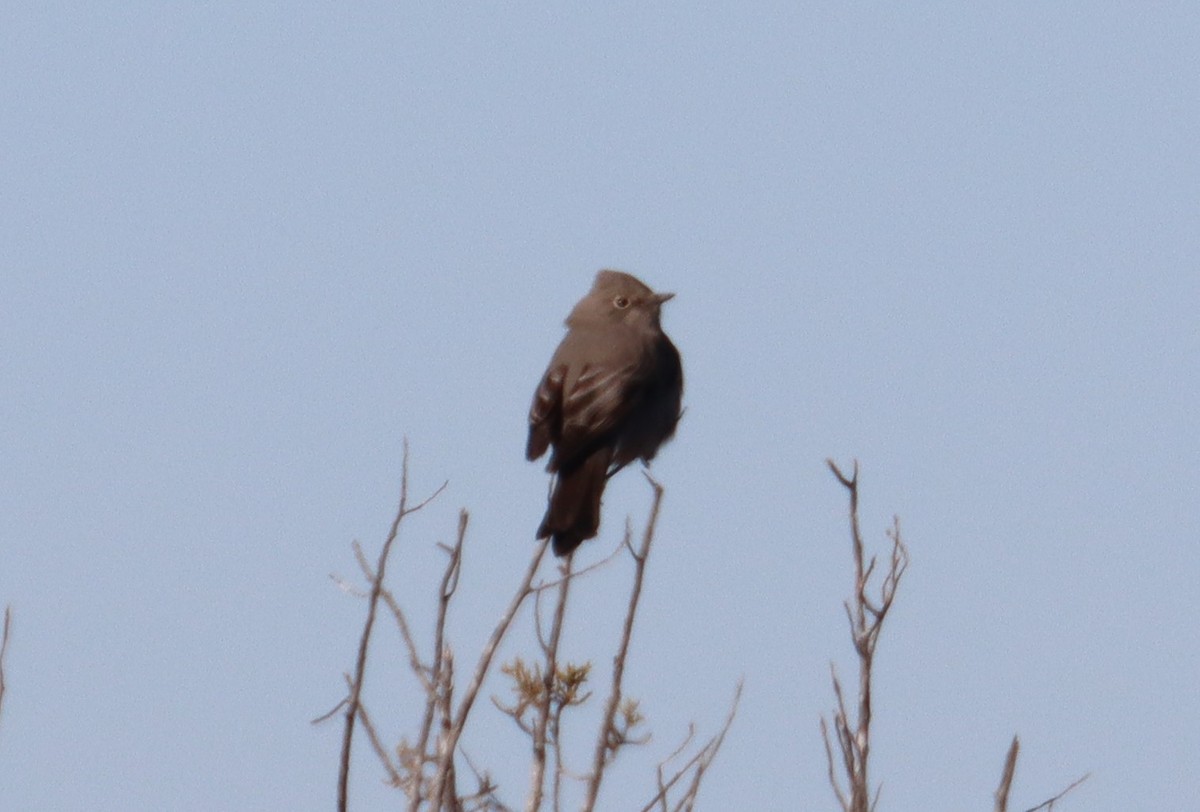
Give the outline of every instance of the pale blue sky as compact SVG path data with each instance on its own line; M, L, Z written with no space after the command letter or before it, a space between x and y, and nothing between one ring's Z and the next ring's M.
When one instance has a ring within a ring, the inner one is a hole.
M451 538L460 505L473 511L463 591L452 632L465 660L492 626L528 557L545 495L545 474L522 458L527 404L567 312L601 266L624 268L676 296L663 320L685 357L687 416L654 467L667 492L627 689L642 700L655 740L621 762L605 808L620 810L649 795L652 763L674 747L690 719L715 730L739 677L746 676L744 707L701 796L704 809L833 809L816 718L830 706L829 659L852 666L840 603L851 585L842 493L822 459L862 460L863 528L881 547L892 513L900 515L913 560L879 651L875 767L887 811L988 809L1010 736L1023 737L1013 807L1027 809L1090 770L1065 810L1186 809L1200 793L1200 647L1193 627L1200 579L1200 326L1200 10L1187 3L622 3L571 8L515 3L467 8L438 3L13 3L0 12L0 593L16 613L0 739L0 807L7 810L323 810L333 807L339 728L307 724L339 699L364 607L326 577L354 572L350 541L378 549L394 509L403 436L411 438L414 497L449 479L448 492L407 528L394 563L398 588L423 626L435 541ZM579 587L568 655L606 664L627 582L617 570ZM520 805L526 781L517 730L486 706L466 744ZM388 735L398 740L417 695L385 637L368 696ZM609 489L602 535L581 556L598 559L650 502L639 475L627 471ZM353 779L358 808L384 808L390 795L364 746Z

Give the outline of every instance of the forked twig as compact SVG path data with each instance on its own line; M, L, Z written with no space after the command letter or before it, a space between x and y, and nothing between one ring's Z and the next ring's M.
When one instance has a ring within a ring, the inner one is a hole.
M874 555L867 561L860 529L858 511L858 462L854 462L853 472L849 477L831 460L827 460L828 467L849 494L849 514L855 573L854 596L844 604L854 646L858 659L858 700L856 718L852 720L846 706L842 685L835 669L831 667L831 677L837 703L832 719L833 732L838 744L846 787L842 787L837 775L828 722L821 718L821 730L826 752L829 780L843 812L871 812L878 800L878 791L872 799L869 775L870 738L872 715L872 685L873 659L883 623L892 605L897 588L909 562L908 551L901 538L898 519L888 533L892 546L888 568L880 585L878 600L867 594L877 561Z
M508 629L525 599L533 592L532 583L549 543L549 538L539 543L526 572L506 611L497 624L481 654L471 681L452 719L447 718L446 727L439 742L437 770L433 782L433 798L442 799L453 771L453 756L466 724L468 716L488 671L493 658Z
M542 689L538 699L534 723L531 731L534 763L531 772L530 796L527 805L527 810L540 810L543 801L547 750L547 733L551 723L558 670L558 652L571 580L572 554L567 557L563 567L563 576L559 581L559 590L548 640L541 640L540 628L538 635L543 652L544 668ZM557 767L561 754L558 744L558 736L554 735L555 745L556 766L553 795L555 808L558 807L560 782ZM539 612L535 606L535 621Z
M360 701L358 708L359 720L367 734L369 742L388 774L389 782L394 786L400 786L402 782L401 775L393 763L368 713L365 703ZM348 688L351 688L351 680L349 676L344 674Z
M444 721L449 719L449 701L451 689L452 660L448 649L445 644L445 629L450 604L457 589L461 572L462 553L469 516L466 510L461 510L455 544L447 549L448 559L439 587L438 604L433 650L433 661L427 681L423 676L419 667L414 664L414 670L426 686L426 705L416 746L414 751L419 760L415 767L409 787L409 812L417 812L421 804L423 787L421 779L436 712L442 709Z
M351 749L355 724L359 717L359 708L369 645L385 574L386 566L392 546L398 535L400 524L407 515L421 509L440 494L449 483L444 483L427 498L413 507L408 507L408 469L409 449L406 437L403 447L400 504L379 556L368 602L368 612L359 643L355 668L346 705L344 730L339 768L337 799L339 812L346 812Z
M658 793L642 808L641 812L649 812L657 804L663 812L668 810L668 792L691 770L691 779L686 790L671 808L675 810L692 809L697 798L702 778L719 751L738 711L745 680L739 680L730 709L720 730L667 780L663 779L664 767L684 751L694 736L694 725L689 725L689 732L683 743L657 766Z

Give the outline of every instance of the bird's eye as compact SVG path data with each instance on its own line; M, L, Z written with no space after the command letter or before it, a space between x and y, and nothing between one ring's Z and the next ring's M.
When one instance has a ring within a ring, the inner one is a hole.
M619 295L614 298L613 303L616 308L620 309L624 309L628 307L630 303L630 300L624 296Z

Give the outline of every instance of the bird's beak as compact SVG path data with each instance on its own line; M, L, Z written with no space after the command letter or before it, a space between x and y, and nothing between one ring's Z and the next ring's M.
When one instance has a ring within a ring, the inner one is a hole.
M654 294L654 301L660 306L674 297L676 293L670 292L658 293Z

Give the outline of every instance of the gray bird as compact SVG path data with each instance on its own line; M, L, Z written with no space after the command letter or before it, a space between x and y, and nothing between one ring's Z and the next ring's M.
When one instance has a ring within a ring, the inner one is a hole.
M576 304L565 323L568 331L555 352L536 391L530 411L526 456L531 462L553 448L546 470L555 475L548 507L537 533L538 538L552 537L555 555L565 556L598 533L602 496L607 478L637 458L649 462L674 433L681 414L683 377L679 352L660 327L660 306L675 294L655 292L633 276L612 269L599 271L590 292Z

